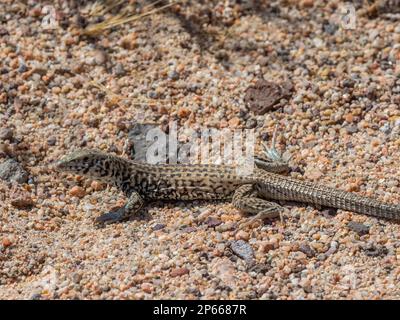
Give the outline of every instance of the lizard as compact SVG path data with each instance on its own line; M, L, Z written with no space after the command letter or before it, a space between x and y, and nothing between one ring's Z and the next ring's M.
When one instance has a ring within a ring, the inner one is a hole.
M116 186L129 198L124 206L114 211L103 214L95 219L96 224L111 223L127 219L138 214L143 207L148 201L161 200L231 200L233 206L253 216L250 220L242 224L241 228L256 221L280 216L284 208L273 200L279 200L299 202L319 206L340 209L387 219L400 220L400 205L381 202L373 198L334 188L325 185L293 178L282 174L288 171L288 165L275 148L275 133L271 148L266 148L266 157L255 156L255 169L248 175L238 174L237 167L230 165L200 164L150 164L130 160L94 149L80 149L66 156L55 162L53 168L58 171L76 174L105 183Z

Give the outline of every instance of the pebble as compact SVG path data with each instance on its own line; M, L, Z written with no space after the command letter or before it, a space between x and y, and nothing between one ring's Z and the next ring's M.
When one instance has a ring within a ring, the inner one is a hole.
M179 73L175 71L171 71L168 73L168 77L170 80L174 80L175 81L179 79L180 77Z
M221 258L215 258L211 263L211 272L217 277L226 285L230 287L235 287L237 282L237 279L235 275L235 267L233 263L228 259L225 257Z
M18 162L13 159L8 159L1 163L0 164L0 179L3 180L10 182L22 183L26 183L28 180L29 175L28 174L25 170Z
M22 193L14 194L11 199L11 205L19 209L23 209L28 208L34 205L34 201L33 200L29 194L25 192Z
M172 269L170 273L171 277L178 277L182 276L186 274L189 274L189 269L185 268L175 268L177 269Z
M75 197L82 198L86 195L86 193L84 189L82 187L78 186L75 186L71 188L69 192L70 195Z
M52 136L48 138L47 137L47 142L49 146L55 146L57 141L56 137Z
M220 232L221 233L233 230L236 228L236 223L232 222L228 222L226 223L220 224L220 225L216 227L216 231Z
M245 232L247 231L241 230L236 233L235 238L237 240L243 240L248 241L249 239L249 233Z
M7 248L11 246L12 244L11 240L7 238L3 238L2 240L2 244L4 248Z
M299 247L299 251L300 251L305 254L306 254L306 256L310 258L314 257L316 253L314 249L309 246L309 245L305 243L301 243Z
M152 284L147 282L141 284L141 288L145 293L150 294L153 292L153 288L154 289Z
M119 63L115 65L114 71L116 76L121 77L125 75L126 74L126 70L124 68L123 64Z
M385 247L386 246L369 243L369 244L362 247L363 250L366 255L372 257L382 257L388 254L388 249Z
M163 224L158 223L152 227L152 230L155 231L161 230L165 228L166 226L167 225Z
M329 248L325 253L326 258L327 257L333 254L337 251L338 247L338 242L336 241L332 241Z
M208 225L206 226L213 228L220 225L221 223L222 225L222 221L221 221L218 219L214 217L208 217L206 221L204 222Z
M247 262L252 262L254 259L254 252L252 246L248 244L249 243L243 240L238 240L236 241L231 241L230 246L231 249L233 253L239 257Z
M94 57L96 64L100 65L104 65L107 61L107 54L102 50L96 50L94 53Z
M191 112L190 111L188 108L183 107L178 110L178 114L179 118L185 118L189 116Z
M276 248L275 244L269 241L268 242L264 242L261 246L261 251L264 253L268 253L270 251L275 249Z
M13 137L13 130L10 128L1 128L0 131L0 140L11 140Z
M364 224L353 221L350 221L347 225L349 229L353 230L355 232L360 236L365 235L369 233L370 227L365 225Z

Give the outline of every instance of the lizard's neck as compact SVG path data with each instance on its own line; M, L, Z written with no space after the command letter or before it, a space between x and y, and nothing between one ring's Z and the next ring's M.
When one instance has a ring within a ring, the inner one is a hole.
M89 173L90 177L105 183L114 185L117 187L122 188L123 184L130 179L131 173L131 165L130 161L118 156L108 156L107 158L96 161L92 164L92 168Z

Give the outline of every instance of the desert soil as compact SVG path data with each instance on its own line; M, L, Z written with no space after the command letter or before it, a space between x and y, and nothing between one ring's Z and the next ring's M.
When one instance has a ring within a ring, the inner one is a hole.
M124 196L117 190L77 176L52 172L47 165L72 151L84 147L93 148L128 157L127 140L130 129L136 123L155 123L162 128L175 121L181 128L255 129L260 139L269 140L276 124L281 128L277 144L289 156L292 176L371 196L392 203L400 203L400 109L400 25L396 1L354 1L355 20L344 20L340 1L305 0L297 1L229 1L184 1L139 19L102 30L96 35L84 34L97 23L114 19L122 8L134 14L160 8L166 1L153 6L143 1L128 1L122 6L103 13L94 1L22 1L0 0L0 298L5 299L334 299L400 299L400 227L398 223L344 211L286 203L283 223L278 219L238 230L237 225L246 218L228 202L174 202L149 204L143 217L99 228L92 223L97 216L124 204ZM245 102L246 89L261 78L278 85L292 83L291 95L259 113Z

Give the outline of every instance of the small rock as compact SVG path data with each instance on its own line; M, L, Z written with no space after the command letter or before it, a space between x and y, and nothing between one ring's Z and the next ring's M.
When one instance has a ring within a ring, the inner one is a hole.
M223 222L218 219L214 217L208 217L208 218L205 223L209 226L207 227L215 227L221 224L223 224L221 223Z
M186 268L175 268L177 269L172 269L170 274L172 277L176 277L181 276L187 274L189 274L189 270Z
M274 243L273 243L269 241L264 243L263 243L260 248L263 253L266 253L270 251L275 249L275 247Z
M55 145L57 141L56 137L52 136L48 138L47 141L47 142L49 146L53 146Z
M351 113L347 113L349 114L344 115L344 120L349 123L352 123L354 121L354 117Z
M78 273L73 273L72 278L72 279L75 284L79 284L80 283L82 279L82 275Z
M32 74L40 74L38 75L42 76L46 75L48 70L47 69L47 68L41 65L36 65L32 70Z
M33 293L30 298L32 300L40 300L42 297L43 296L39 293Z
M306 256L310 258L315 256L316 253L314 249L309 246L309 245L305 243L301 243L299 247L299 251L305 254L306 254Z
M355 232L360 236L365 235L369 233L370 227L365 225L364 224L353 221L350 221L347 225L347 227Z
M97 65L104 65L107 61L107 55L105 51L101 50L96 50L94 53L94 60Z
M189 116L191 112L188 108L183 107L179 109L177 115L178 113L178 117L181 118L185 118Z
M274 106L279 103L280 100L284 98L289 98L292 94L293 89L293 85L289 82L285 82L281 85L261 79L253 85L249 86L246 90L244 99L245 103L249 105L251 110L258 115L262 115L269 111L274 110Z
M178 80L180 76L178 72L174 71L170 71L168 74L168 78L171 80Z
M10 239L6 238L3 238L2 243L3 247L6 248L12 245L12 241L11 243Z
M18 70L19 73L23 73L27 71L28 69L28 68L25 63L20 63Z
M257 127L257 120L255 119L249 119L248 121L247 119L246 125L246 129L253 129Z
M232 222L228 222L223 224L222 224L217 227L216 230L217 231L222 233L223 232L230 231L236 228L236 223Z
M153 289L153 285L150 283L146 282L141 284L141 288L144 292L149 294L152 293Z
M330 248L326 251L324 255L327 257L333 254L337 251L338 247L338 242L334 241L332 241L330 245Z
M82 187L78 186L74 186L69 192L70 195L76 197L81 198L85 196L85 191Z
M155 225L152 227L153 232L154 231L156 231L164 229L166 226L165 224L161 224L159 223Z
M9 34L8 30L6 28L2 27L0 27L0 36L4 36Z
M385 246L381 245L369 244L366 246L362 247L363 250L366 255L372 257L384 256L388 254L388 250Z
M114 69L115 75L120 77L125 75L126 73L126 71L121 63L118 63L115 67Z
M325 209L321 211L322 215L327 218L331 218L337 215L337 209L335 208L325 208Z
M330 35L334 35L339 28L340 27L336 24L333 24L326 21L326 22L323 23L322 27L324 32L330 34Z
M240 119L238 117L234 117L228 121L229 126L230 128L234 128L238 127L240 123Z
M353 133L359 132L358 131L358 127L355 125L350 125L345 127L347 132L352 134Z
M13 159L7 159L7 160L0 164L0 179L3 180L10 182L24 183L28 181L28 174L18 162Z
M0 157L12 156L10 155L12 155L12 151L8 145L9 144L1 143L0 144Z
M217 258L212 261L211 266L211 272L217 277L226 285L232 287L236 286L237 278L236 280L235 274L236 270L234 265L228 258L224 257L225 258Z
M248 243L248 242L241 240L236 240L238 241L233 241L230 243L230 247L234 254L236 255L247 262L252 262L254 259L254 252L252 247Z
M190 227L185 227L182 229L181 230L182 233L188 233L195 232L197 229L194 227L188 226Z
M10 128L3 128L1 129L0 130L0 140L11 140L13 137L13 130Z
M17 194L13 196L15 197L11 199L11 205L12 205L17 208L21 209L31 207L34 203L32 199L28 193L23 193L21 194Z
M314 0L303 0L301 3L302 7L306 8L310 8L313 7L314 3Z
M236 233L235 238L237 240L243 240L248 241L249 239L249 234L246 232L242 230L241 230Z
M306 171L306 174L308 179L316 181L320 179L323 175L323 173L318 169L313 167Z
M249 266L248 271L249 272L255 272L257 274L264 274L271 269L271 265L270 264L260 263L258 264L254 264Z

